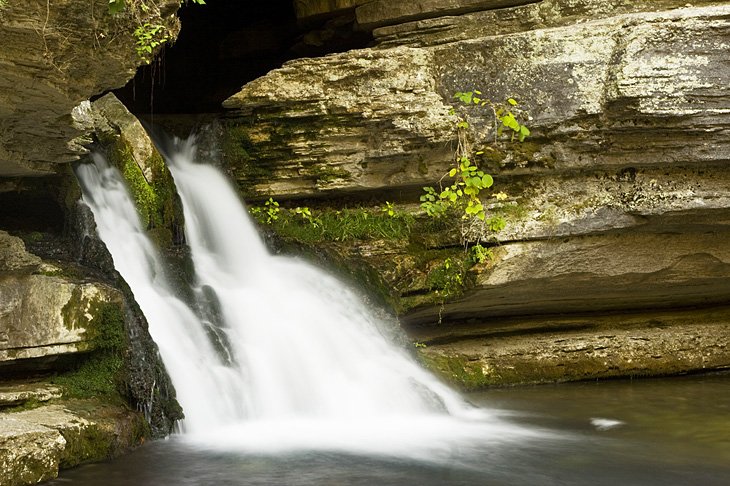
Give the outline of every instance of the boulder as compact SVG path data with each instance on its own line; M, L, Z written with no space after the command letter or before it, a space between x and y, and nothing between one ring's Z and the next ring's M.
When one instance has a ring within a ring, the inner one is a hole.
M139 445L146 430L143 418L138 413L93 402L73 402L66 405L48 405L24 411L11 413L0 413L0 479L3 485L21 486L57 478L59 467L66 468L87 462L110 459L129 449Z
M434 62L432 52L398 47L389 51L364 50L316 59L296 60L246 85L241 92L226 100L224 106L232 111L224 141L224 155L243 191L250 197L306 197L331 193L337 194L398 188L420 184L437 178L450 161L450 142L454 139L453 118L449 114L449 106L436 91L437 79L432 69Z
M35 362L43 368L60 356L94 350L96 339L105 324L98 315L104 304L123 305L120 292L102 283L85 282L64 276L61 268L42 263L39 258L27 253L21 240L0 230L0 245L7 252L11 247L15 251L2 260L2 266L7 270L0 273L0 354L0 367L7 370L16 366L25 367Z
M104 154L108 162L119 170L125 181L138 210L143 225L150 231L150 235L162 248L172 245L173 234L181 232L183 218L181 205L176 193L172 177L160 153L141 123L111 92L91 103L83 102L83 115L79 119L92 131L97 151Z
M23 486L53 479L57 476L61 453L67 443L59 432L39 424L0 415L0 475L1 484L11 486Z

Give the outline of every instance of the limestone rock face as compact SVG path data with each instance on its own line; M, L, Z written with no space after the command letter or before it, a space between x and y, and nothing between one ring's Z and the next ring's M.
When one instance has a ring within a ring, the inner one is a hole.
M146 12L128 9L114 16L109 13L109 1L62 0L51 2L42 0L4 2L0 8L0 63L3 74L0 78L0 177L54 174L58 164L75 160L85 151L74 139L84 134L84 130L74 126L72 112L79 103L105 91L123 86L134 74L137 67L143 62L136 53L134 31L137 26L147 23L164 25L169 35L174 37L180 28L174 14L179 6L179 0L163 0Z
M0 459L2 466L0 470L2 484L10 486L22 486L52 479L57 477L61 451L65 448L66 441L59 432L41 425L12 418L0 417Z
M337 193L407 186L433 180L448 160L453 133L449 107L435 90L437 80L432 70L434 60L430 52L405 48L386 51L359 51L318 59L304 59L290 62L285 67L246 85L243 90L226 101L224 106L235 111L246 120L242 126L239 118L232 120L227 135L225 153L242 188L251 196L273 195L299 197L331 192Z
M719 5L715 0L698 0L690 3L674 0L654 0L650 1L622 0L543 0L538 2L531 2L515 8L502 8L478 11L467 14L430 18L376 28L373 33L378 46L389 47L396 45L421 46L443 44L464 40L572 25L576 23L609 18L622 14L659 11L690 6Z
M712 336L728 339L726 306L730 295L730 258L726 243L730 234L730 110L730 69L730 5L722 2L546 0L519 6L438 17L437 9L420 14L417 20L375 29L376 47L315 59L294 61L249 84L229 100L225 155L244 195L255 201L270 197L295 206L299 199L334 210L356 201L381 205L392 200L417 220L409 236L390 240L318 243L318 251L383 293L412 331L434 326L426 342L441 358L463 356L486 367L501 352L496 341L476 353L465 336L471 333L494 337L493 328L520 336L529 321L559 315L592 315L599 322L594 333L571 327L566 332L530 324L530 334L553 333L550 339L597 343L608 329L618 337L605 346L628 349L633 338L618 329L641 328L651 343L635 352L685 363L677 366L646 358L636 370L623 360L617 365L600 353L586 354L586 374L566 372L571 378L678 372L729 365L730 351ZM418 196L423 185L437 185L454 161L457 116L466 120L476 163L494 176L498 198L484 197L488 214L505 217L506 227L493 233L459 219L435 228L418 208ZM495 103L514 97L528 114L531 136L521 144L496 137L494 114L487 108L456 103L452 94L476 89ZM463 244L479 242L492 248L493 259L453 273L454 263L465 259ZM671 309L712 307L721 310L692 320L700 329L682 328L689 320L671 318ZM667 351L696 330L698 351L692 357ZM527 368L546 358L507 343ZM650 313L664 311L671 333L652 330ZM604 316L623 313L636 317L603 321ZM382 3L372 2L357 7L359 14ZM401 9L400 2L382 2L384 9ZM448 291L450 277L461 286L459 292ZM429 2L409 2L413 10ZM702 349L714 357L704 361ZM453 334L451 327L470 330ZM448 338L450 348L438 348Z
M101 304L112 302L121 305L121 294L116 290L103 284L79 282L56 274L62 273L60 269L41 263L40 259L25 252L22 241L0 230L0 246L16 248L15 257L4 260L4 266L12 265L13 271L0 272L0 366L6 369L35 358L46 363L59 356L93 350L94 338L98 332L97 313ZM18 262L32 262L34 265L19 268Z
M383 25L398 24L417 19L425 19L462 14L469 12L491 10L537 2L538 0L387 0L295 0L295 6L297 17L301 20L306 20L313 17L335 15L354 10L359 27L366 30Z
M52 399L61 398L61 390L58 386L33 383L14 383L10 384L4 384L0 385L0 408L12 407L22 405L30 401L41 402L46 402Z
M86 462L113 458L121 452L139 444L144 426L141 416L132 411L103 406L92 402L82 402L66 405L49 405L22 412L0 414L0 479L3 485L21 486L57 478L59 467L70 467Z
M254 195L267 196L273 194L296 197L373 188L399 189L440 177L454 150L448 143L455 141L454 119L448 113L454 91L479 89L496 102L518 94L524 108L531 114L532 140L515 148L505 148L505 159L493 170L498 176L546 175L552 178L567 172L591 173L657 166L679 171L699 164L720 164L730 157L726 133L729 116L721 102L727 94L729 72L719 67L728 61L728 5L715 5L637 14L627 14L555 28L484 37L427 48L364 49L318 59L296 60L249 84L223 104L234 111L228 155L242 185ZM466 112L476 143L488 143L491 118L473 109Z
M367 29L390 24L399 24L410 21L431 18L456 15L474 11L492 10L538 2L539 0L412 0L375 0L363 4L356 11L356 16L360 26Z
M487 386L520 383L538 384L592 379L680 374L702 370L725 369L730 363L727 340L730 329L730 312L726 309L711 309L703 310L572 316L550 316L532 320L504 321L490 328L460 327L449 329L447 337L434 331L420 330L413 335L427 346L418 350L425 363L455 385L464 389L477 389Z

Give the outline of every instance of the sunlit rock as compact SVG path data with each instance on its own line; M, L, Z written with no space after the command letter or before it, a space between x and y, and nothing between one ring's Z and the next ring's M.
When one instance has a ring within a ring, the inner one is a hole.
M121 295L118 291L100 283L83 282L64 276L60 268L42 263L39 258L26 252L21 240L0 231L0 247L13 248L14 252L1 260L5 270L0 272L0 367L11 369L16 365L33 367L36 361L40 367L45 367L54 359L64 355L93 350L100 323L97 314L103 304L112 303L121 306Z

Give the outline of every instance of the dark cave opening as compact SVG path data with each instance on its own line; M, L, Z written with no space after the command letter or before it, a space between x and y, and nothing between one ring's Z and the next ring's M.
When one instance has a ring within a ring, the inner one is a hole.
M178 12L182 25L179 37L173 44L165 46L154 62L138 69L136 76L125 86L115 91L116 96L135 114L215 113L222 111L221 103L239 90L245 83L264 75L289 60L304 57L316 57L331 53L367 46L372 40L371 34L356 30L354 12L340 12L335 16L317 19L304 24L298 21L293 0L270 0L266 2L254 2L238 0L207 0L206 5L186 4Z
M10 232L45 232L59 234L63 231L64 213L57 199L51 192L43 192L9 191L0 193L0 228Z

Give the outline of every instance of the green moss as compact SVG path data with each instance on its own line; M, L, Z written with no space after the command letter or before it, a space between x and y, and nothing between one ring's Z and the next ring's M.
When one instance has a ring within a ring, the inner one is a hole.
M91 304L89 312L94 316L86 328L89 335L90 348L94 350L93 354L82 361L71 371L55 377L50 381L64 388L64 396L76 398L84 398L105 397L115 401L120 400L120 395L117 389L117 384L124 364L122 356L123 351L127 346L127 337L124 322L124 312L118 303L101 303ZM66 320L71 313L86 312L80 305L73 311L68 308L73 299L64 308Z
M165 228L169 231L159 231L154 234L159 239L158 243L162 246L168 246L172 241L172 235L171 226L179 219L182 212L175 192L174 183L161 155L156 150L145 163L151 173L150 182L146 179L144 173L134 158L130 144L120 135L108 147L108 151L110 162L119 169L126 183L144 226L149 229Z
M111 402L118 403L122 401L116 385L123 366L123 358L117 353L105 352L92 355L87 358L74 369L68 372L52 378L51 382L63 388L65 397L76 398L102 398Z
M439 354L418 349L418 354L423 365L427 368L441 376L448 381L465 391L473 391L487 386L492 383L487 372L486 374L481 363L475 360L470 360L468 356L460 354L454 355L449 355Z
M93 320L95 325L92 329L93 334L92 337L96 349L111 352L118 353L127 347L128 340L125 328L125 319L124 312L120 304L116 303L104 303L99 303Z
M414 220L409 214L398 212L395 216L390 216L380 211L361 208L339 210L327 210L314 213L315 221L309 221L286 210L281 211L277 220L272 222L271 229L279 236L289 241L307 244L327 242L361 241L381 239L392 240L408 240Z
M250 138L250 128L246 126L237 124L236 122L230 122L224 126L224 132L222 142L223 152L228 166L234 168L237 178L247 182L242 186L243 194L247 194L248 188L259 182L268 182L273 178L274 174L272 167L264 158L254 157L250 154L259 152L257 148Z
M70 468L86 462L99 461L113 457L115 437L112 431L104 429L96 424L85 426L81 425L76 429L62 429L61 433L66 441L66 444L59 462L59 468Z
M80 327L85 329L89 327L90 320L86 312L86 303L83 302L82 288L75 286L68 301L61 310L64 326L68 329L72 330Z
M149 436L150 430L142 414L95 400L73 400L65 402L66 407L73 413L79 417L88 418L90 422L85 423L80 421L77 427L65 427L59 430L67 442L60 458L60 468L69 468L85 463L106 460L116 457L122 452L143 443L145 438Z

